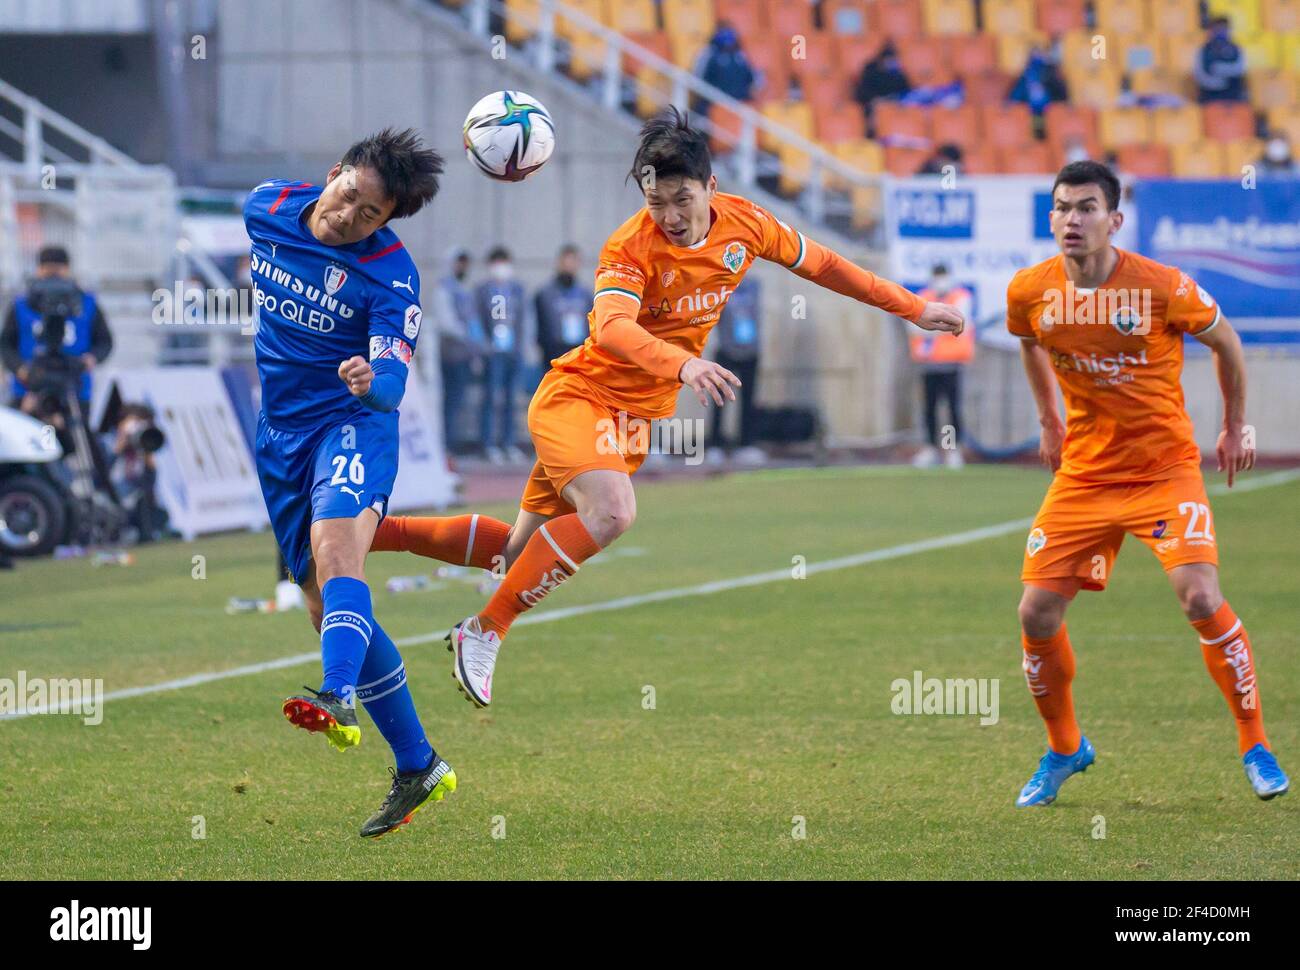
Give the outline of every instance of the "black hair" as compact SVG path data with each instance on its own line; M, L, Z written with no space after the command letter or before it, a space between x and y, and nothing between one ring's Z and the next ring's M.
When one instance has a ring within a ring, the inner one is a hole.
M1109 211L1118 211L1121 191L1119 180L1107 165L1093 160L1080 160L1068 164L1059 171L1053 184L1052 191L1053 199L1057 187L1062 184L1072 186L1095 184L1101 187Z
M557 255L561 257L570 254L579 255L581 251L579 246L574 243L565 243L560 249Z
M644 123L640 133L640 141L627 179L634 179L645 189L645 176L652 173L653 182L670 178L695 179L707 186L712 170L707 138L701 130L690 127L688 114L671 105Z
M70 265L70 258L67 250L61 246L53 245L42 248L39 252L37 261L39 265L53 264Z
M499 260L503 260L510 261L512 257L508 249L503 246L498 245L489 251L485 261L490 263Z
M415 214L438 193L439 176L444 170L444 160L438 152L423 146L419 137L413 129L398 130L386 128L350 146L340 161L343 166L371 168L380 176L386 196L395 202L390 219L402 218Z

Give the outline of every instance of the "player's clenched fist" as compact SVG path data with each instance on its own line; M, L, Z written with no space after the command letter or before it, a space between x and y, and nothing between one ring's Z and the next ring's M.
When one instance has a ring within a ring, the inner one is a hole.
M725 400L735 401L736 397L731 385L741 387L741 381L735 374L714 362L698 358L691 358L684 363L679 374L680 381L693 389L702 405L708 406L710 397L719 406L723 405Z
M923 330L949 332L959 336L964 328L965 323L964 318L960 311L951 305L937 302L928 302L915 324Z
M358 355L342 362L338 369L338 376L348 387L351 394L358 397L364 396L369 390L374 377L373 371L369 363L362 357Z

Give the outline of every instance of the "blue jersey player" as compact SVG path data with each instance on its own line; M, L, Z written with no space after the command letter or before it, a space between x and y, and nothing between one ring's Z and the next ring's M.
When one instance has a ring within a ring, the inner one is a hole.
M437 153L423 147L414 132L386 130L353 145L328 174L323 186L275 179L256 186L245 203L243 218L252 241L251 266L258 320L255 349L263 395L255 449L260 480L276 539L296 583L301 584L314 626L320 633L324 675L320 690L286 699L283 713L294 725L322 733L340 752L361 742L354 702L359 699L394 752L396 767L389 795L361 829L361 836L380 836L406 823L420 806L456 790L456 775L429 744L416 712L399 650L375 620L362 566L394 485L398 459L398 410L421 323L418 274L410 256L387 223L414 214L436 194L443 161Z

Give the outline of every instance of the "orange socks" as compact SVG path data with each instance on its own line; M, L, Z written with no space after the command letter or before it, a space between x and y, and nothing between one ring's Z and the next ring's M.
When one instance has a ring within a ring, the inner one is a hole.
M1264 731L1256 679L1255 664L1248 636L1239 619L1226 601L1210 617L1190 622L1199 633L1203 656L1207 668L1227 700L1237 724L1240 754L1244 754L1257 743L1268 744Z
M575 512L549 520L532 535L519 557L509 568L502 583L478 617L482 630L495 632L504 638L512 622L521 614L536 605L554 588L574 574L581 563L601 550Z
M1050 749L1059 754L1072 755L1080 748L1081 735L1075 716L1070 686L1075 674L1075 660L1065 624L1049 638L1032 638L1022 632L1023 666L1027 684L1047 728Z
M504 554L510 527L506 523L487 516L474 514L449 517L386 516L381 522L372 541L371 552L390 551L408 552L452 564L492 569L495 558Z

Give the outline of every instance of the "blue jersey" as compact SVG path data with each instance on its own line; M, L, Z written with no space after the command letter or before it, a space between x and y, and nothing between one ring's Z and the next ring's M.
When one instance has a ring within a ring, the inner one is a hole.
M352 395L336 371L344 360L359 355L372 362L377 374L398 364L404 379L420 329L419 276L411 257L393 231L383 227L359 243L331 247L318 241L305 224L304 211L321 196L321 186L273 179L254 188L244 205L244 222L252 242L251 269L258 320L255 347L265 418L274 429L303 432L366 410L366 403Z

